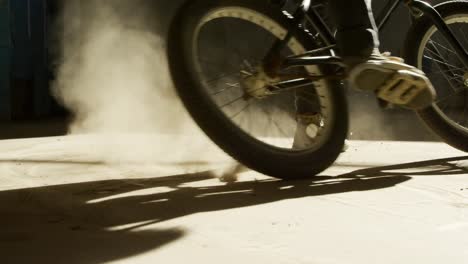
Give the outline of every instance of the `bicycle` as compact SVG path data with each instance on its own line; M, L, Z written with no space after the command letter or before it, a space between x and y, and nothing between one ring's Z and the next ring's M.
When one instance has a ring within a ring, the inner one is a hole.
M193 0L185 3L177 14L170 28L168 42L168 58L170 71L178 94L189 113L202 130L223 150L241 163L254 170L276 178L291 179L313 176L323 171L333 164L340 154L348 134L349 116L343 81L345 77L344 64L339 56L333 32L321 16L314 1L248 0ZM380 30L384 27L393 13L400 4L405 4L413 17L413 24L407 36L403 57L406 62L423 70L432 81L440 98L431 107L417 112L422 120L447 143L461 150L468 151L468 120L465 116L468 97L468 1L463 0L447 2L434 6L419 0L390 0L376 20ZM299 128L299 120L303 112L320 112L320 119L314 126ZM311 138L311 144L297 147L295 142L301 129ZM291 11L284 6L295 7Z

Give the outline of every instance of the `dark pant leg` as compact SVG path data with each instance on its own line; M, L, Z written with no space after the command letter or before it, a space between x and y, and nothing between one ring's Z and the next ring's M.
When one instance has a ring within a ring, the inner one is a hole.
M353 65L362 61L367 60L374 50L379 47L378 32L372 12L371 5L371 0L328 0L331 16L334 21L337 28L337 42L340 54L348 65ZM321 112L320 105L315 90L310 88L296 89L296 107L298 115L309 115Z
M329 0L329 7L331 15L334 20L337 27L337 43L341 55L345 60L345 62L354 63L367 59L375 49L379 47L378 32L373 15L371 7L371 0Z

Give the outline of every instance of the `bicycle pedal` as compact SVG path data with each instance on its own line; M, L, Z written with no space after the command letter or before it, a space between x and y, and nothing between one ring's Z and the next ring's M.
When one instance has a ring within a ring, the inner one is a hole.
M430 82L427 77L416 72L405 70L399 70L388 79L377 92L378 97L393 104L407 106L411 104L422 92L427 89L431 89L432 86Z

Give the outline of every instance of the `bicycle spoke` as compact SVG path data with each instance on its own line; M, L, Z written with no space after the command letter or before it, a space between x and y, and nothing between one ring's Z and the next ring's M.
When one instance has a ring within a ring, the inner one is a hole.
M430 71L426 70L425 72L427 73L442 74L448 73L452 73L454 74L452 75L462 76L461 74L453 73L454 71L459 71L457 72L463 73L463 71L461 70L446 70Z
M226 67L226 63L225 61L211 60L204 57L200 57L198 58L199 62L202 62L204 66L208 66L216 68L214 69L224 68ZM228 65L231 66L233 65Z
M464 91L465 90L460 90L458 91L454 91L454 93L450 94L450 95L443 98L441 99L439 99L435 102L438 103L443 102Z
M439 58L439 59L444 60L446 59L441 55L439 54L441 53L437 53L429 48L426 47L425 50L431 53Z
M428 56L427 55L423 57L425 58L433 61L434 61L434 62L442 64L453 68L459 70L463 71L463 68L458 67L442 61L436 59Z
M230 119L234 119L238 116L243 112L247 110L251 105L251 102L248 102L246 106L245 106L238 112L232 116L231 115Z
M453 81L455 83L452 88L461 87L459 86L464 86L463 78L464 77L459 75L455 76L447 76L446 74L437 72L431 72L431 74L435 74L443 76L446 81L450 83L451 87Z
M237 72L229 73L225 73L212 79L205 81L206 84L209 84L220 80L234 75L239 74L239 71L235 71Z
M442 74L443 78L445 78L448 83L453 91L456 92L457 89L456 88L452 81L453 79L445 74ZM438 63L436 64L439 69L442 70L441 65ZM449 72L452 74L453 74L453 72Z
M243 65L245 65L248 69L249 71L254 72L255 70L255 69L250 62L246 59L243 60ZM251 75L250 72L249 75Z
M283 136L287 138L288 136L288 135L278 123L272 118L272 114L268 113L262 106L261 109L268 117L268 118L272 124L273 123L276 126L278 130Z
M253 76L253 74L247 71L243 70L240 71L240 72L248 77L249 76Z
M218 91L211 94L211 96L215 96L220 94L226 91L229 91L234 88L240 88L240 84L238 83L232 84L226 83L227 86L229 86Z
M464 33L466 32L462 30L460 26L459 29L459 30L463 36L463 37L465 41L465 43L468 43L468 38L466 33Z
M456 81L462 84L463 86L463 76L461 75L456 74L452 74L452 76L446 74L446 72L442 71L433 71L429 72L425 72L427 73L436 74L444 76L445 79L449 81Z
M461 84L462 84L462 86L464 85L463 76L459 75L455 75L457 76L447 77L447 78L452 81L455 81Z
M228 39L231 34L229 33L233 30L228 26L230 25L226 25L227 21L225 20L223 21L224 33L224 38L226 42L226 48L228 47L227 44L229 44L234 43ZM242 52L240 52L239 47L235 45L230 45L230 48L226 49L231 51L238 56L236 57L238 58L242 58L244 57Z
M435 41L431 40L430 42L433 44L434 44L444 49L445 50L450 52L456 55L457 55L457 53L450 49Z
M217 107L222 108L226 108L224 107L229 106L237 102L242 99L244 99L244 95L241 96L226 103L220 106Z

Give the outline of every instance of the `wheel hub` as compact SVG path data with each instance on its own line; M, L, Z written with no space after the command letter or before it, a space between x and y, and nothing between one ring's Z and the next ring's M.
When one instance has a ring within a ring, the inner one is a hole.
M468 89L468 73L467 71L464 75L464 84Z
M265 98L274 94L271 88L271 85L280 81L280 78L273 78L269 77L261 67L258 67L256 73L253 74L247 77L243 80L243 86L246 93L250 96L254 98L261 99Z

